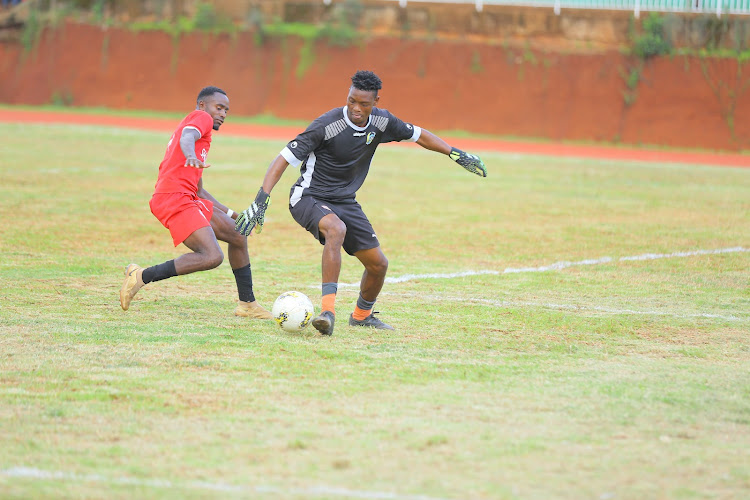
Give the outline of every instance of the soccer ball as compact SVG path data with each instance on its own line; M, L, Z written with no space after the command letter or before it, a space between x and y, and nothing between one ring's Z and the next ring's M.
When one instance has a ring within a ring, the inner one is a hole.
M313 317L314 311L313 305L309 298L303 293L296 291L289 291L280 295L275 301L272 308L272 314L275 320L284 331L291 332L298 332L305 328Z

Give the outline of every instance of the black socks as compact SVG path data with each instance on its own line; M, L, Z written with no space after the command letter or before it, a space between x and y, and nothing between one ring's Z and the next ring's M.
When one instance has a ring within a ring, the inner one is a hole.
M170 260L161 264L144 269L142 275L142 279L145 284L177 276L174 260Z

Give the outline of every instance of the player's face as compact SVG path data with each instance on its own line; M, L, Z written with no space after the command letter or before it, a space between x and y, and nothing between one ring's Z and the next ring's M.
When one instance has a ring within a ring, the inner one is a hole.
M199 108L209 113L213 119L213 129L218 130L223 123L229 111L229 101L227 96L218 92L217 92L199 103Z
M379 99L376 92L372 91L364 91L351 87L347 99L347 114L350 121L359 127L362 127L366 125L373 107L375 107Z

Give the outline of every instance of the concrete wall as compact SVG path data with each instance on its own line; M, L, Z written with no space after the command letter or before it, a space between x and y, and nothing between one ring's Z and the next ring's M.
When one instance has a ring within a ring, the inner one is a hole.
M630 11L577 10L565 9L558 15L550 8L485 5L480 13L473 4L452 4L421 2L409 2L404 9L395 1L369 0L334 0L327 6L320 0L214 0L215 8L240 22L245 22L260 14L266 23L278 18L287 22L319 23L346 17L364 31L380 35L387 35L492 41L523 40L538 46L562 46L572 50L583 49L615 48L628 44L633 29L638 30L648 13L643 12L637 20ZM676 47L704 47L708 44L730 48L747 48L750 44L750 18L746 16L723 16L720 20L714 15L664 13L667 34ZM187 15L194 13L195 0L176 1Z
M635 19L630 11L577 10L567 9L556 15L551 8L533 8L487 5L478 13L473 4L453 4L410 2L402 9L397 1L369 0L332 0L329 6L321 0L214 0L210 2L221 15L227 16L236 24L249 28L277 21L315 23L335 22L344 19L354 24L364 33L402 37L459 40L492 43L528 44L534 47L571 51L617 50L630 44L631 34L638 31L648 12ZM701 48L708 46L741 49L750 48L750 16L724 16L688 14L664 14L667 35L675 47ZM111 0L106 4L105 16L120 22L191 16L195 14L199 0ZM24 19L31 8L48 8L56 3L49 0L27 0L16 10L15 17ZM9 14L0 12L0 27Z

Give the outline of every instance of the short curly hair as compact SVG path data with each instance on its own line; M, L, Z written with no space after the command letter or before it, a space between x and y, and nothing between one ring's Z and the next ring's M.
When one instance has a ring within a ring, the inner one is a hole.
M213 96L216 93L227 95L225 91L217 87L213 86L208 86L201 89L197 97L196 102L198 105L200 101L207 97Z
M353 87L358 90L365 91L373 91L377 97L379 91L382 87L382 81L376 74L371 71L359 70L351 78Z

